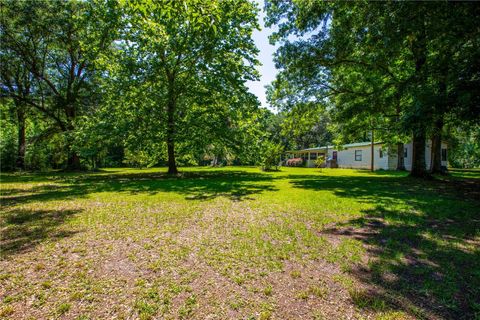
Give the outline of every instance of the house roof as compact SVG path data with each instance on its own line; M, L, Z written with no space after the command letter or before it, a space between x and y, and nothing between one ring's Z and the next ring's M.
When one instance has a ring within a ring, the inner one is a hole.
M311 148L303 149L299 150L295 150L287 151L288 152L305 152L322 151L327 149L339 149L332 145L328 146L322 146ZM346 144L342 146L343 148L360 147L367 146L371 145L371 142L358 142L360 143L356 143ZM382 142L375 142L374 145L382 144Z
M344 148L355 147L366 146L370 146L371 144L371 142L358 142L360 143L355 143L347 144L343 145ZM374 145L382 144L382 142L374 142Z

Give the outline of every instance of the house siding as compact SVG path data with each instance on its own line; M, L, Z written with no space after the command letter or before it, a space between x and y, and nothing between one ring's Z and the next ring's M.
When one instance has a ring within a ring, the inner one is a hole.
M408 155L406 159L405 157L405 166L406 170L411 171L412 167L413 143L407 143L409 144L404 144L407 149ZM430 170L431 164L431 154L432 150L431 149L432 144L431 140L426 142L425 151L425 166L427 170ZM443 149L447 149L447 153L448 155L448 150L446 142L442 142L441 147ZM448 167L448 161L442 161L442 166Z
M315 161L317 160L307 160L306 162L306 166L309 167L315 167Z
M442 149L446 149L447 157L447 159L445 161L441 161L442 166L445 166L443 167L448 168L448 146L447 143L443 142L441 143Z
M413 144L411 143L407 143L409 144L404 144L404 149L408 150L407 151L407 157L404 157L404 161L405 169L409 171L411 171L412 167L412 162L413 148Z
M356 147L350 147L343 150L337 150L338 154L337 163L340 168L371 169L371 146L358 146ZM388 158L386 150L380 144L374 145L374 170L382 169L387 171L388 167ZM361 161L355 161L355 151L360 149L362 153L362 157ZM380 152L381 148L383 151L383 156L384 157L380 158ZM331 150L332 154L336 150ZM329 151L329 157L331 154Z
M329 148L326 151L326 147L318 148L314 148L298 151L297 154L306 154L309 152L314 152L318 154L327 153L327 158L333 158L333 152L337 151L337 163L339 168L367 169L371 169L371 145L362 143L359 145L354 145L346 146L341 150L333 148ZM374 145L374 170L396 170L398 161L397 152L397 147L392 145L390 149L380 143ZM404 157L404 161L405 169L410 171L412 167L413 146L412 143L404 144L404 151L402 155L403 157L406 149L406 157ZM431 163L431 141L427 141L425 149L425 159L426 169L429 170ZM308 167L315 167L315 160L308 160L308 155L305 164ZM362 156L360 161L355 160L355 150L361 150ZM448 154L447 144L442 141L442 149L447 149ZM448 161L442 161L442 166L448 167ZM380 159L380 149L383 153L383 157Z
M388 169L391 170L395 170L397 169L398 161L398 153L397 146L392 146L388 148Z

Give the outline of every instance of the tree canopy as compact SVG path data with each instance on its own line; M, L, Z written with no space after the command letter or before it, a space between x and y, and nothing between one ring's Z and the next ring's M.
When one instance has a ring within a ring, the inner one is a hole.
M392 142L403 140L405 136L410 136L414 145L413 176L426 176L424 152L426 138L431 137L434 144L434 169L438 169L440 161L440 143L445 121L466 121L478 123L480 111L478 101L479 76L478 61L480 38L480 30L478 26L479 8L471 3L455 3L373 2L369 1L347 2L303 1L285 2L281 1L267 1L266 6L268 26L276 25L279 30L270 37L272 42L280 45L274 57L280 72L270 89L270 100L287 108L306 102L323 104L330 107L333 120L338 123L344 138L364 130L379 131L383 140Z
M248 92L245 81L258 79L256 55L258 51L252 39L252 32L259 27L257 19L258 6L248 1L111 1L91 1L18 2L7 0L2 8L2 66L2 91L4 116L18 123L20 136L29 122L35 123L38 138L24 133L19 150L25 150L25 136L29 135L30 141L37 146L43 141L57 141L54 146L64 151L69 169L79 168L81 158L95 167L99 158L105 159L112 151L127 162L147 164L157 164L166 158L170 173L177 173L176 161L198 163L198 154L239 153L245 138L245 123L258 112L258 102L255 96ZM118 154L118 147L123 148L122 154ZM14 110L17 116L9 116Z
M441 140L448 140L457 151L451 164L466 166L478 165L474 158L480 148L476 139L480 122L480 8L471 3L273 1L265 1L266 24L276 30L269 38L278 48L274 57L279 73L266 90L271 110L261 108L257 97L248 91L247 82L259 79L257 55L259 51L251 36L259 27L259 5L250 0L211 0L151 1L147 0L25 1L4 0L0 9L0 62L1 170L80 169L127 165L140 166L168 165L168 173L176 174L178 165L262 164L271 168L284 150L377 139L389 144L400 155L405 141L413 141L415 150L412 175L427 176L424 152L425 140L432 139L432 172L441 171ZM403 155L398 157L398 167L403 168Z

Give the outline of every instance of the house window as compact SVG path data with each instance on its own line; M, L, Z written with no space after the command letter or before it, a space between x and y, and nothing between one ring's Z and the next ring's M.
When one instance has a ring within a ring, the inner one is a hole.
M441 152L441 161L447 161L447 149L442 149Z
M332 158L335 160L337 160L337 151L333 151Z
M404 151L404 158L407 158L408 156L408 150L405 146Z
M379 158L383 158L383 150L381 149L379 149Z
M362 150L355 150L355 161L362 161Z
M317 154L315 151L314 153L310 153L310 159L312 160L316 160L317 158Z

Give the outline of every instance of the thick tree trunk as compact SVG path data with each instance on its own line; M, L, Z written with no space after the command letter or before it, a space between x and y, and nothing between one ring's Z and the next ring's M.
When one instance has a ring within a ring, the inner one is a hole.
M168 163L168 174L177 174L178 172L176 165L175 156L174 146L174 142L173 140L169 140L167 143Z
M70 92L67 92L66 99L65 97L66 102L61 106L65 113L66 119L65 125L63 131L68 136L70 136L69 132L70 133L74 132L75 128L74 124L76 119L75 98L73 98ZM70 137L69 137L67 143L68 157L67 162L67 166L66 170L71 171L76 171L81 169L80 158L77 152L73 150L72 145L73 142Z
M432 137L432 143L430 171L432 173L442 173L441 156L441 148L442 134L444 123L443 115L446 111L447 107L447 98L448 100L447 91L448 65L449 64L445 64L441 70L441 75L439 79L439 97L438 102L436 106L436 115L434 123L434 129Z
M404 144L402 143L397 143L397 170L402 171L406 170L405 169L404 158Z
M425 113L421 113L414 118L413 133L414 131L412 144L413 144L411 176L425 178L429 177L429 174L426 169L425 160L425 145L426 147L425 121L430 118ZM426 74L424 69L427 59L426 32L425 22L423 20L417 32L415 40L413 41L411 49L414 57L415 65L415 79L417 90L421 91L426 83ZM417 93L415 100L418 100L414 103L420 104L422 111L426 111L426 101L423 99L421 94Z
M425 162L425 132L418 132L414 134L412 143L413 143L412 165L412 169L410 175L416 177L425 178L429 176L429 175L426 169Z
M25 167L25 157L26 145L25 122L25 113L23 109L19 107L17 109L18 131L18 146L16 164L17 168L22 169L26 168Z
M170 94L169 101L167 107L167 118L168 116L167 125L167 144L168 166L168 174L177 174L178 172L175 159L175 119L174 114L175 116L176 101L173 90L173 84L170 85L169 92L169 96Z

